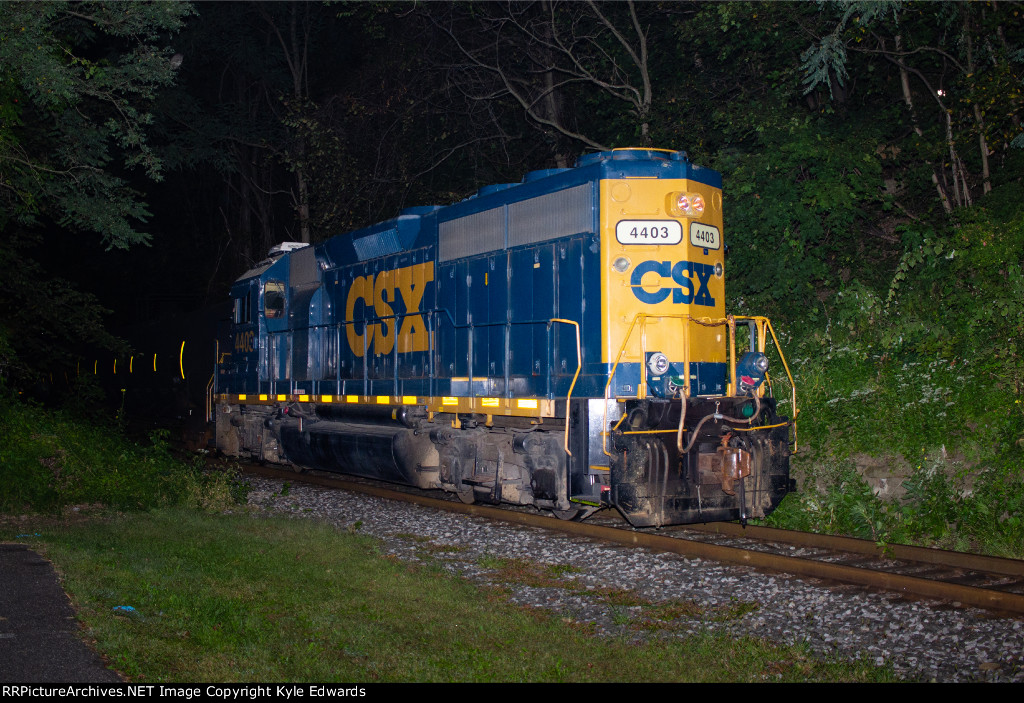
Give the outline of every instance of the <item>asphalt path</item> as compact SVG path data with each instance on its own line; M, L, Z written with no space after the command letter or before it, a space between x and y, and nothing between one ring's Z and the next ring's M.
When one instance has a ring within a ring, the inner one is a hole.
M107 668L101 658L86 646L80 637L81 631L68 598L61 588L58 577L51 563L22 544L0 544L0 683L110 683L122 681L115 672Z

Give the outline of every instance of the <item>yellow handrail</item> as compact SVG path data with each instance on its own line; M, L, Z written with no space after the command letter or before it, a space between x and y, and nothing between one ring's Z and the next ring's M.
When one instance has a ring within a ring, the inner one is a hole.
M793 454L798 451L797 434L797 420L799 412L796 399L795 383L781 347L769 318L762 316L743 316L735 319L753 320L758 326L758 350L763 353L766 345L766 339L764 333L765 328L769 332L779 354L791 386L791 400L793 407L792 423L794 430Z
M568 324L575 326L577 358L577 366L575 374L566 398L566 411L564 441L564 448L568 456L572 456L568 443L569 433L571 397L575 385L580 374L582 361L581 348L580 326L578 322L566 319L553 318L548 322Z
M623 340L615 359L604 390L604 422L602 427L607 427L607 413L609 397L609 389L614 379L615 373L635 328L639 321L641 329L645 329L647 318L668 319L679 319L710 327L726 325L729 333L728 358L730 383L727 394L735 393L736 386L735 367L735 325L737 320L751 320L757 325L758 351L764 353L766 345L766 330L770 333L790 382L793 411L792 423L794 430L794 439L793 452L797 452L797 427L796 422L799 412L796 401L795 383L770 320L763 316L729 316L717 319L707 318L697 318L687 314L649 315L640 311L634 317ZM684 388L684 399L689 396L689 327L684 324L686 335L684 340L686 377ZM638 389L638 397L644 397L646 388L646 364L641 362L641 385ZM602 430L602 451L607 456L612 456L607 447L608 430ZM642 342L641 359L646 350Z

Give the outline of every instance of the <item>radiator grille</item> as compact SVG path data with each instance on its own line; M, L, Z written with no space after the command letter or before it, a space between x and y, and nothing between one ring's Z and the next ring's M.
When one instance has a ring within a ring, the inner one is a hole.
M592 184L588 183L441 223L439 227L439 260L443 262L516 246L541 242L594 230L594 208Z
M505 248L505 216L504 207L498 207L439 224L439 258L442 262Z
M509 232L508 243L509 247L540 242L581 233L592 231L594 226L593 207L591 184L587 183L571 188L509 205Z

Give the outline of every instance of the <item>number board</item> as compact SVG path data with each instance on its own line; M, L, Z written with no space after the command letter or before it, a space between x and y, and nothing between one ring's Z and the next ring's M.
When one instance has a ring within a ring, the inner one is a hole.
M672 220L623 220L616 223L616 238L619 243L629 245L675 245L682 242L682 227L680 223Z
M694 222L690 226L690 244L696 247L706 249L719 249L721 245L720 233L717 227Z

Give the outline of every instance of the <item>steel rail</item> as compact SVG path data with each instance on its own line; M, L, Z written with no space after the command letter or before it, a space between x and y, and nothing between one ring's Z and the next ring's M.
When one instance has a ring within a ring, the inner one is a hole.
M680 526L680 528L738 538L761 539L808 547L839 550L881 558L892 558L1010 576L1024 577L1024 561L1012 559L907 545L886 543L882 545L869 540L847 537L795 531L752 525L744 527L735 523L709 523Z
M386 499L401 500L426 507L544 529L606 542L763 569L881 589L908 595L958 602L963 605L1016 614L1024 614L1024 595L878 571L804 558L780 555L650 533L610 527L584 522L571 522L530 512L521 512L475 504L464 504L337 478L288 473L289 478L311 484L344 489ZM279 479L285 471L250 465L245 470Z

